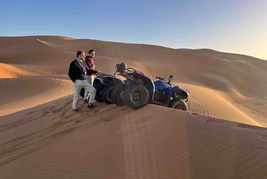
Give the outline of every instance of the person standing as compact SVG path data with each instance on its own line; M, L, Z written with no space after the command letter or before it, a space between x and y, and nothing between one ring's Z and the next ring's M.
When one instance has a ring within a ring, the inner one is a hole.
M91 49L93 50L89 50L88 54L85 58L85 60L86 66L88 70L95 70L95 65L94 60L95 54L95 50ZM95 77L95 74L90 72L91 71L89 71L85 78L88 83L89 83L93 86L94 81ZM88 97L89 91L85 89L84 98L84 103L88 103Z
M72 109L77 112L77 104L79 95L82 88L84 88L91 94L89 100L88 108L91 108L98 107L93 104L95 98L96 90L92 85L85 80L85 76L87 73L87 71L94 74L98 72L94 70L89 70L89 71L86 69L86 65L84 61L85 57L85 52L82 50L78 51L77 52L77 59L73 60L70 65L68 74L70 78L73 82L73 87L74 93L73 98Z

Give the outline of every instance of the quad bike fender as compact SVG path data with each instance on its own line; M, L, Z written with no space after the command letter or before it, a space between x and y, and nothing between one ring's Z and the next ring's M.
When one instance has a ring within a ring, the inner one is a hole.
M182 88L183 87L176 86L172 88L165 94L169 97L178 98L178 97L182 99L188 99L189 93L187 90Z
M124 82L122 80L115 77L105 77L104 76L103 81L108 83L111 84L119 84Z

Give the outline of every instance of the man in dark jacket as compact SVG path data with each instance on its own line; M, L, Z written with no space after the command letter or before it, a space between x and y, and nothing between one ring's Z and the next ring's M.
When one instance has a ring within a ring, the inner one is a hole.
M77 59L71 62L69 69L69 73L68 74L70 78L73 82L73 87L74 91L73 102L72 107L73 111L78 111L77 108L77 104L79 95L82 88L86 88L84 89L90 92L90 96L89 101L88 108L92 108L96 107L93 103L95 98L96 90L94 87L85 80L85 77L87 73L97 73L97 71L93 70L89 70L89 72L86 68L86 65L84 61L85 57L85 53L83 50L77 52Z

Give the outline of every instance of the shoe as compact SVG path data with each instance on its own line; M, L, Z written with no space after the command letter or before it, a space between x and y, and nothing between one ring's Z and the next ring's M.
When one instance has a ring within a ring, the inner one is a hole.
M87 104L88 102L88 100L86 98L84 101L84 104Z
M86 107L90 109L97 107L97 106L93 104L90 104Z
M78 110L76 109L74 109L71 111L78 112Z

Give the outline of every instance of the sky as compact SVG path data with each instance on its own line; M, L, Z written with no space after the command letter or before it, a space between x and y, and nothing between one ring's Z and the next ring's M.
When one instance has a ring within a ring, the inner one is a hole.
M43 35L51 35L66 36L81 39L91 39L118 42L158 45L173 48L188 48L192 49L207 48L224 52L228 52L248 55L267 60L267 50L266 46L267 42L267 0L169 0L162 1L158 0L97 0L93 1L89 0L84 1L56 0L52 1L46 0L33 1L9 0L0 0L0 36L20 36Z

